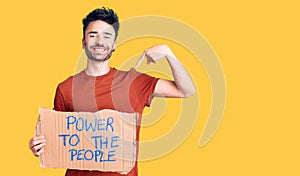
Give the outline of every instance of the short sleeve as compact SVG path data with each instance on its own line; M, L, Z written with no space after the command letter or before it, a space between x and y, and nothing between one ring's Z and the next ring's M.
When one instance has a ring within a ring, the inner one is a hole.
M140 100L141 101L143 102L144 106L148 106L149 107L151 103L151 101L154 95L154 92L157 82L159 79L143 73L139 73L139 74L136 78L134 82L135 88L135 89Z
M62 92L60 89L60 85L57 86L55 97L54 100L54 110L59 111L67 111L67 107L65 102L64 99Z

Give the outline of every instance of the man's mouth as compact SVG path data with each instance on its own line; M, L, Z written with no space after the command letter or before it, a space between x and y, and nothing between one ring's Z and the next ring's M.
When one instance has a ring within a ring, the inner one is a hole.
M106 48L104 47L93 47L93 50L98 53L102 53L106 51Z

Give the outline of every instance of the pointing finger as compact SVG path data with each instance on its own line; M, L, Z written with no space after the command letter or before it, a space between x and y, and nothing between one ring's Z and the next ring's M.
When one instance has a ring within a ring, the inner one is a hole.
M144 52L137 63L135 67L135 68L139 67L143 60L144 60L145 56L145 52Z

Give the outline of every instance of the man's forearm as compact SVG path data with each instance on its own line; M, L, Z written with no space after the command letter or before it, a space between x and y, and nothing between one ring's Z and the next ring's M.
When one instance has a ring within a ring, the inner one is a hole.
M195 92L195 88L193 83L189 75L184 67L177 58L173 55L171 56L166 56L168 62L172 71L173 77L177 88L181 93L183 98L184 97L188 97L194 94Z

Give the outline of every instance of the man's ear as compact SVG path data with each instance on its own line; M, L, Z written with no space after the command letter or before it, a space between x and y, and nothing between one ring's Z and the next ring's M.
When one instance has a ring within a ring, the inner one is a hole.
M85 49L85 40L86 39L82 38L82 49Z

